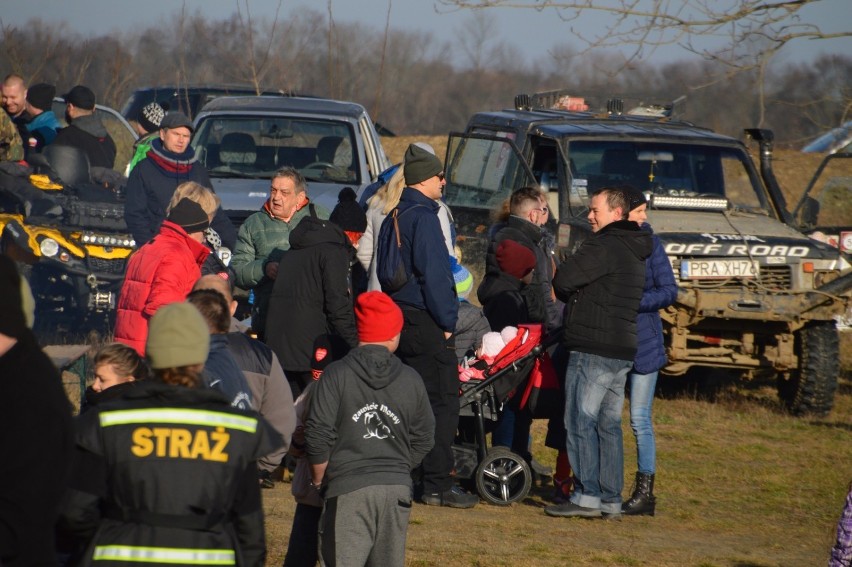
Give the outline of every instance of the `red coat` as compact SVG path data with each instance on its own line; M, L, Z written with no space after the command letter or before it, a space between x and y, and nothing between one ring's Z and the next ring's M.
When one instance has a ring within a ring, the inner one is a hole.
M114 337L116 341L130 345L144 356L149 320L158 309L167 304L184 300L201 274L201 266L210 252L206 246L190 238L182 227L165 220L156 236L133 254L129 261L124 283L119 296Z

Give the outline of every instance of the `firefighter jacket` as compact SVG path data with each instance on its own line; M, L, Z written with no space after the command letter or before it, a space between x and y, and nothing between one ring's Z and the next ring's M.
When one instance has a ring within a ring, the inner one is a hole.
M217 565L263 566L265 558L264 524L255 459L269 453L284 441L257 413L232 408L220 392L210 389L189 389L146 380L118 400L97 406L79 418L75 462L70 489L59 527L89 542L82 565Z

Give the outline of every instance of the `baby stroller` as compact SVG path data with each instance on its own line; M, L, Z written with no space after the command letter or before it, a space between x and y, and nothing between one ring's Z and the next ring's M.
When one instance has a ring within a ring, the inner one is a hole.
M453 447L456 477L462 479L472 479L481 498L494 505L507 505L525 498L531 487L533 475L529 465L523 457L502 446L488 448L486 438L487 432L499 418L503 405L515 393L520 396L521 385L528 379L537 359L544 355L541 325L519 325L517 336L507 343L484 372L481 380L475 379L460 382L460 433Z

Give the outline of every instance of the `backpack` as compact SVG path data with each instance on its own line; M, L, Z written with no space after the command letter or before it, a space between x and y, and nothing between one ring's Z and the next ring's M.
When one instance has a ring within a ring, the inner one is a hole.
M397 292L405 286L411 277L407 271L402 256L401 248L402 244L398 223L398 217L410 210L421 205L415 205L400 212L398 208L394 208L390 214L383 221L379 232L376 251L377 275L382 291L389 294Z

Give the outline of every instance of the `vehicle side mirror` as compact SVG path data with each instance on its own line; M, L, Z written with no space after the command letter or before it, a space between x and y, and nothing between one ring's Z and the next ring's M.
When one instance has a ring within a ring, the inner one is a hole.
M801 207L800 214L800 221L804 228L809 229L817 226L820 208L820 205L818 201L812 197L807 196Z

